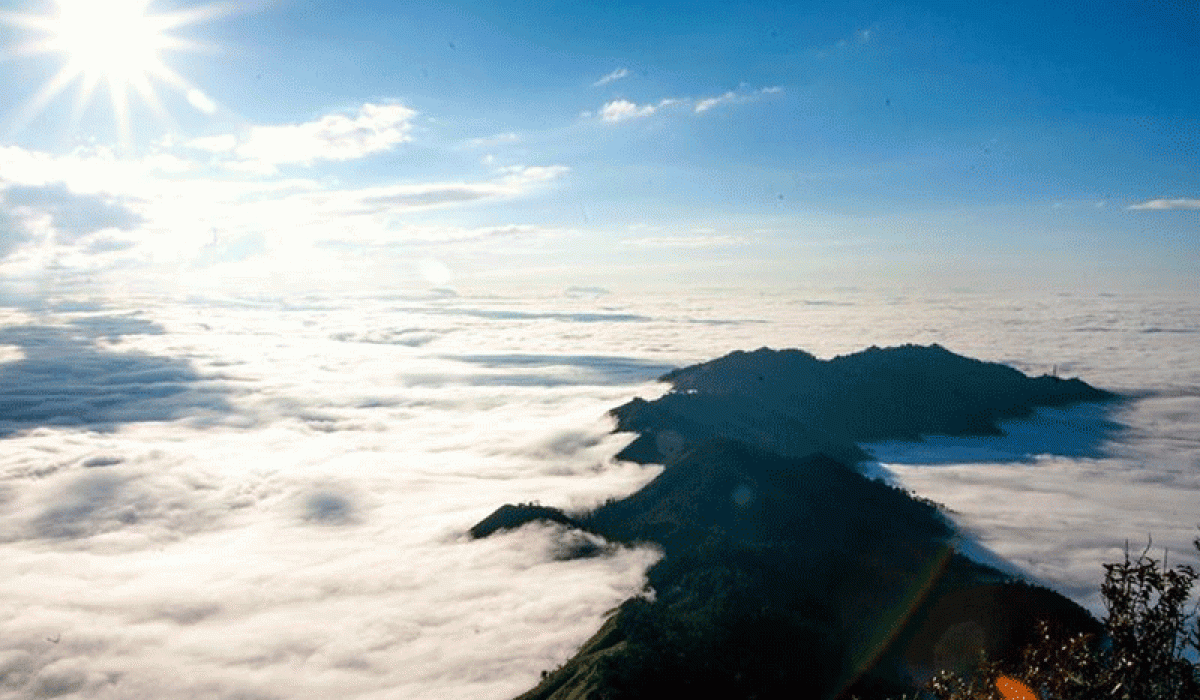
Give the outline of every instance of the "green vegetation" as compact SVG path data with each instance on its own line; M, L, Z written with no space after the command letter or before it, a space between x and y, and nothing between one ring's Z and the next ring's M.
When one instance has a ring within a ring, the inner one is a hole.
M734 441L713 439L688 451L638 492L572 518L578 526L611 542L656 544L665 556L646 573L652 596L627 601L577 656L547 676L521 700L584 700L657 697L704 690L728 698L780 698L889 697L913 689L912 669L934 667L945 654L937 648L949 629L975 624L971 645L953 650L952 661L966 668L980 649L995 658L1011 659L1030 641L1037 619L1054 618L1070 631L1099 632L1099 626L1083 609L1049 590L1015 580L955 553L949 543L953 531L937 509L824 456L790 459ZM525 505L508 507L488 518L482 532L516 526L541 514L559 521L563 514Z
M617 458L662 463L665 470L635 493L580 514L534 504L504 505L470 530L473 537L484 537L534 521L552 522L622 544L654 544L664 555L647 573L648 595L627 601L578 653L518 700L588 700L713 695L729 699L883 699L914 692L922 681L942 669L966 674L983 654L1004 669L1020 665L1022 649L1037 644L1037 621L1054 620L1063 636L1099 639L1104 629L1084 609L1053 591L1023 582L957 553L954 528L937 505L865 477L852 466L868 456L855 442L874 439L911 439L924 434L995 434L998 420L1027 415L1036 407L1115 398L1076 380L1032 379L1011 368L961 357L938 346L874 349L824 362L798 350L737 353L664 376L676 390L654 401L634 400L612 411L619 430L639 433Z
M1148 555L1149 547L1133 560L1126 549L1124 561L1105 565L1106 574L1101 590L1106 610L1103 633L1066 635L1046 622L1040 622L1037 641L1028 646L1015 664L983 660L973 670L960 674L945 671L932 679L922 694L941 700L1002 700L995 681L1002 676L1017 679L1034 691L1040 700L1193 700L1200 697L1200 665L1196 661L1200 648L1200 630L1195 607L1189 608L1190 593L1199 575L1191 566L1179 564L1172 568ZM1200 551L1200 538L1193 543Z

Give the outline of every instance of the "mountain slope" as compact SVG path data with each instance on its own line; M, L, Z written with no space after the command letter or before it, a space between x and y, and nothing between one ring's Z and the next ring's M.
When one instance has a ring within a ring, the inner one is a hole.
M636 493L574 517L543 506L503 507L471 531L481 537L537 519L582 528L614 542L657 544L665 555L647 574L652 596L628 600L578 654L521 699L643 698L702 692L732 698L787 698L882 697L907 690L937 670L974 662L980 653L1004 658L1031 640L1035 621L1048 618L1067 630L1098 632L1098 624L1079 606L1049 590L1018 581L954 552L954 528L933 505L863 476L851 467L863 454L853 440L918 436L935 432L990 432L1000 419L1022 415L1036 406L1110 398L1077 380L1030 379L1013 369L956 356L942 347L871 350L825 362L799 351L739 353L665 375L677 390L653 402L637 399L613 411L620 429L641 433L622 455L665 462L664 471Z

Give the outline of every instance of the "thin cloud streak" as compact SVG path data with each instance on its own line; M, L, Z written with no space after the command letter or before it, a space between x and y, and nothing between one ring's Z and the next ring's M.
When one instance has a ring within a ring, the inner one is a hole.
M626 77L631 73L625 68L618 68L605 75L593 83L593 87L597 87L605 85Z
M826 58L833 51L846 51L855 46L860 47L869 43L873 40L877 32L877 27L873 26L855 31L851 37L839 39L833 44L824 48L816 50L816 54L818 58Z
M349 215L394 213L414 209L421 209L491 199L521 196L532 188L557 179L569 172L569 168L562 166L516 166L500 170L497 177L491 180L471 183L426 183L418 185L401 185L353 190L335 194L329 200L334 201L341 199L347 202L348 206L339 212ZM317 195L323 199L329 195Z
M1156 199L1128 206L1129 210L1200 210L1200 199L1182 198L1177 199Z
M733 103L742 103L751 101L762 95L777 94L783 91L780 86L771 86L762 88L751 92L729 91L718 96L702 99L696 102L694 110L697 114L702 113L722 104Z
M469 147L491 147L516 143L521 140L521 136L514 132L506 132L487 137L480 137L469 139L464 144Z
M703 114L720 105L748 103L767 95L780 94L784 89L779 86L769 86L753 90L746 90L741 88L710 97L696 99L690 98L664 98L655 103L640 104L621 98L606 103L595 115L604 122L616 123L638 118L649 117L665 109L691 105L693 114ZM582 113L585 118L593 115L591 111Z
M643 248L661 248L700 249L744 246L753 243L751 239L739 236L721 235L702 235L700 236L670 236L629 239L624 244L634 247Z

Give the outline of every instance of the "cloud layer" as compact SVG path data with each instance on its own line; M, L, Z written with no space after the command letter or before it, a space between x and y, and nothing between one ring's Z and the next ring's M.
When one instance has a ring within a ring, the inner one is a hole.
M546 297L361 297L133 299L121 304L43 302L26 308L0 307L3 444L0 466L0 690L9 697L164 698L509 698L528 688L595 630L607 610L639 590L654 551L617 549L589 559L562 560L578 543L560 528L532 527L476 543L464 531L500 504L530 499L575 510L633 490L657 472L610 459L629 438L609 435L605 411L635 395L651 398L663 388L644 383L665 370L742 348L799 346L826 357L872 345L939 342L956 351L1039 373L1053 369L1137 397L1110 415L1059 411L1041 423L1014 424L1009 439L967 444L894 445L880 456L893 479L946 504L982 544L1085 603L1094 604L1103 563L1149 535L1177 561L1189 558L1200 461L1200 371L1193 352L1200 301L1149 297L917 297L897 291L631 297L620 290L582 294L575 290ZM1071 442L1068 427L1090 434L1098 419L1115 425L1100 438Z

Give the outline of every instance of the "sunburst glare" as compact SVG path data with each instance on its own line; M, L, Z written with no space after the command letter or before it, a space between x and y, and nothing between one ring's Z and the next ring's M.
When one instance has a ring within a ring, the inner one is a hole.
M182 10L158 13L151 7L156 0L55 0L49 14L0 13L0 22L20 27L36 36L10 52L17 55L58 55L64 58L63 67L21 106L11 121L10 131L18 132L42 112L71 85L79 85L71 120L72 128L78 125L99 83L104 82L110 95L113 113L122 143L131 143L130 102L133 92L167 124L172 121L156 90L156 85L166 86L181 93L194 108L211 114L216 108L214 101L165 64L162 57L169 52L204 49L205 44L171 34L175 30L234 12L234 5L214 4Z

